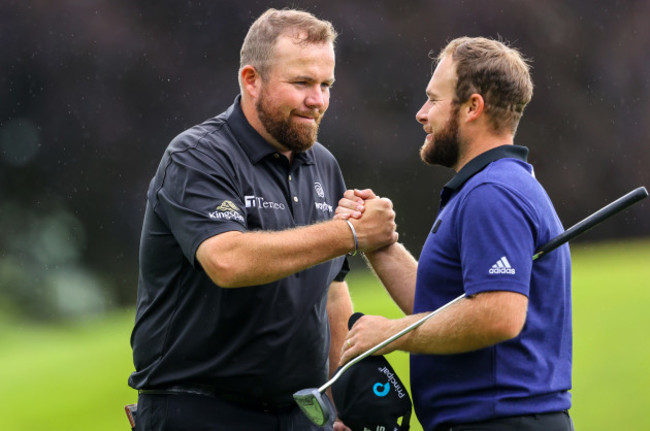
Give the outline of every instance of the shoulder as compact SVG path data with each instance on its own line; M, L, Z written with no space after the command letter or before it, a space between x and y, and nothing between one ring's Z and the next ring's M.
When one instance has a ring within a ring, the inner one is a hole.
M335 159L334 155L333 155L329 149L319 142L315 142L311 149L309 151L318 156L333 159Z
M195 149L200 151L209 148L231 145L234 140L228 127L226 119L223 114L208 119L182 132L172 139L168 148L168 152L172 153L185 151Z
M492 163L468 181L463 188L461 195L462 207L470 213L480 212L494 215L521 211L533 219L540 219L539 209L551 207L550 200L543 187L535 177L532 166L525 162L513 159L501 159Z
M171 176L180 177L189 175L193 172L202 172L214 174L216 172L227 172L232 175L236 167L245 163L245 158L231 133L222 113L182 132L172 139L166 148L158 166L153 183L156 188L161 187L166 178Z
M478 173L468 181L465 188L467 193L475 193L477 188L484 193L509 193L518 196L524 200L536 200L546 195L543 188L535 176L532 165L520 160L508 158L504 158L493 162L487 166L484 170Z
M316 164L322 164L336 166L338 167L338 162L336 158L330 150L320 143L316 142L308 151L308 154L313 160Z

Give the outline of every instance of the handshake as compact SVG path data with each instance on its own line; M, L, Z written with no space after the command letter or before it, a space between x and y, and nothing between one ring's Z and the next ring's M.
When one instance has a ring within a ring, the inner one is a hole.
M399 236L396 231L395 214L392 203L389 198L379 198L371 189L355 190L347 190L339 201L338 206L335 211L334 220L343 220L347 222L353 234L355 243L355 252L371 252L388 246L398 241Z

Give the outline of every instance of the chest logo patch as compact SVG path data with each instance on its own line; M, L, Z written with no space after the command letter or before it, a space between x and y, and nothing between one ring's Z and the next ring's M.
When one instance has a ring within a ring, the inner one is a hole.
M275 202L267 200L263 197L251 195L246 195L244 198L246 208L255 208L269 210L285 210L286 208L285 204L280 202Z
M314 185L315 190L317 195L321 198L325 198L325 194L321 183L319 182L315 182Z

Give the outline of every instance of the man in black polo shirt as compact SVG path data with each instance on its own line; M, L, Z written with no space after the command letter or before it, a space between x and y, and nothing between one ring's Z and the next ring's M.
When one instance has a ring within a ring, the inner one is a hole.
M241 93L225 112L178 135L169 146L150 185L141 239L139 284L135 327L131 337L136 371L129 377L129 385L139 390L137 430L300 430L333 429L333 425L314 427L292 402L291 395L300 388L320 386L337 365L352 306L344 278L348 270L345 253L382 247L397 241L392 205L386 198L366 203L362 220L330 220L346 188L338 165L331 153L316 141L319 122L328 106L330 88L334 80L334 42L337 35L330 23L305 12L269 9L251 27L242 45L239 78ZM336 421L334 428L343 431L347 427Z

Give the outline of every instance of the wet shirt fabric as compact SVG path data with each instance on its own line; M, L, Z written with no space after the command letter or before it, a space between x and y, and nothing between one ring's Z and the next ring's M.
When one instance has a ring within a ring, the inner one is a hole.
M520 335L514 339L473 352L450 355L411 355L411 381L416 414L426 430L442 424L462 424L495 418L567 410L571 404L569 390L571 386L572 346L570 252L567 244L533 262L532 257L537 248L564 231L548 196L533 174L532 166L526 163L528 148L517 146L502 146L484 153L468 163L441 191L441 207L420 255L417 277L414 312L419 313L434 310L464 293L470 295L491 291L513 291L527 296L529 301L526 323Z
M292 164L269 145L245 119L237 98L233 105L225 112L180 134L170 143L149 186L140 247L140 268L136 320L131 339L136 370L128 380L133 388L162 388L179 384L209 385L244 397L278 402L290 400L292 393L302 388L318 386L327 379L330 336L326 310L328 287L333 280L343 281L348 269L347 261L342 256L266 285L226 289L215 285L202 269L194 256L198 247L207 238L228 231L283 230L331 219L336 204L346 189L338 164L330 152L318 142L306 152L296 155Z

